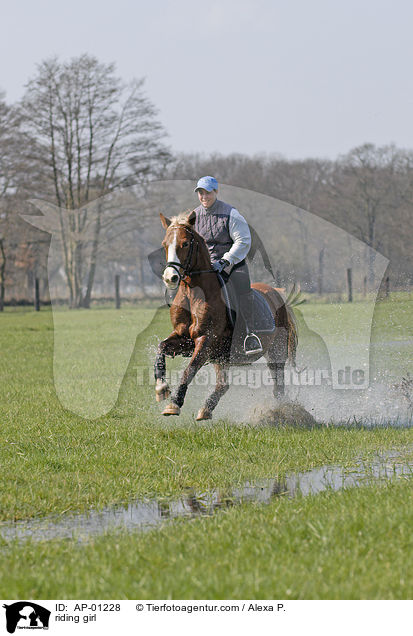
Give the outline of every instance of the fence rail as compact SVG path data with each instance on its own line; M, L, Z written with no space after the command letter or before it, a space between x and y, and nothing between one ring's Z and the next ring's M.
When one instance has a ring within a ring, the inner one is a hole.
M115 274L113 281L112 293L96 293L92 295L92 305L101 304L112 304L117 309L121 309L122 303L135 304L145 301L163 301L164 295L162 286L153 286L137 287L131 292L131 287L128 282L122 291L122 279L121 275ZM32 295L25 293L20 295L12 296L9 289L5 291L3 306L0 302L0 312L4 307L23 306L33 306L35 311L39 311L42 306L51 305L50 294L53 298L53 304L69 305L69 298L55 289L49 294L46 280L31 276L31 281ZM367 276L364 277L361 288L354 286L353 273L351 268L346 268L344 275L346 285L344 289L333 291L325 291L321 293L322 289L318 288L316 292L303 290L303 295L309 302L356 302L365 301L376 296L376 291L373 295L368 291ZM409 299L413 299L413 286L391 286L391 280L388 275L382 282L379 292L378 299L395 298L399 294L407 294Z

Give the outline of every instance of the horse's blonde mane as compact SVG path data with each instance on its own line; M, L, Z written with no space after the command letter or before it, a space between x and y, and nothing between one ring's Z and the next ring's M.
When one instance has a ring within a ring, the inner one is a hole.
M180 213L181 214L171 217L171 226L175 227L179 225L184 225L188 227L192 227L191 226L187 219L192 210L188 210L188 211Z

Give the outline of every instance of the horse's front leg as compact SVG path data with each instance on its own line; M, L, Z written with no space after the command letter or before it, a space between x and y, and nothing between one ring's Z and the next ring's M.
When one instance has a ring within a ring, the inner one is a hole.
M208 359L208 348L209 338L206 334L205 335L195 338L195 348L190 362L184 371L181 381L172 397L172 401L164 410L162 414L167 416L180 414L180 409L183 405L188 386L198 371Z
M173 356L179 353L183 346L183 337L175 332L173 332L166 339L159 344L155 360L154 368L156 401L160 402L170 396L170 389L166 379L166 370L165 355L171 355Z
M170 396L170 391L169 386L166 380L166 371L165 354L158 349L155 360L154 368L154 372L156 384L155 385L156 401L159 402L165 399Z
M212 418L212 412L218 403L222 396L226 393L229 388L228 373L228 365L218 364L214 364L214 367L216 375L216 388L206 401L204 406L199 411L196 420L198 421Z

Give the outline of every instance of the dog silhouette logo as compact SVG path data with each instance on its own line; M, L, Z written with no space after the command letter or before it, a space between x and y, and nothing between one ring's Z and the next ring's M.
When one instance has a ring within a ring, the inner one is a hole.
M6 611L6 625L8 633L14 633L16 629L48 629L49 625L49 620L51 612L47 609L35 603L28 601L20 601L9 605L4 604L3 606Z

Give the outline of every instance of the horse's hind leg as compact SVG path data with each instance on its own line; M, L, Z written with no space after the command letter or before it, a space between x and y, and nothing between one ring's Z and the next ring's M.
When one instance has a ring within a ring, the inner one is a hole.
M283 327L277 327L275 338L268 350L266 357L271 376L274 382L273 387L273 394L276 399L283 397L285 393L284 369L288 354L288 331Z
M285 364L275 363L267 361L267 364L270 370L271 377L274 383L273 386L273 396L277 399L283 397L285 393L284 370Z
M206 401L204 406L199 411L196 420L198 421L212 418L212 412L221 398L229 388L228 375L228 367L221 364L214 364L214 368L216 373L216 388Z

